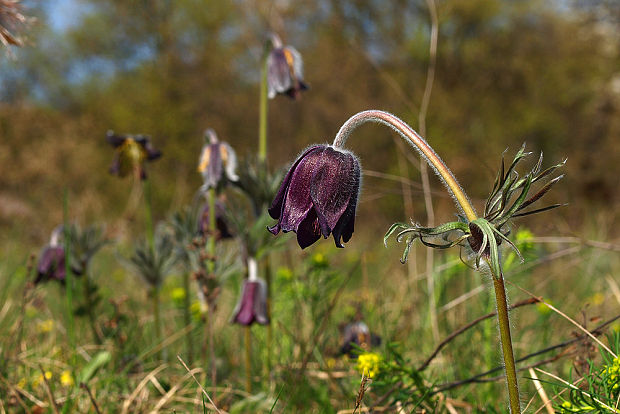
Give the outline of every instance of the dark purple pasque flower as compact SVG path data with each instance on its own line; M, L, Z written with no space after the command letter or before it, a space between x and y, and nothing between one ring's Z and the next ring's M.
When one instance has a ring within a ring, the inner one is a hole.
M37 276L34 282L36 284L44 281L53 280L64 282L66 276L65 257L65 252L63 246L51 246L47 245L43 250L40 256L37 266Z
M340 348L340 354L347 354L351 357L355 356L354 350L361 348L367 351L372 347L380 346L381 342L381 337L371 332L366 324L362 320L345 325L342 329L342 344Z
M271 41L273 48L267 58L267 74L268 96L271 100L278 94L284 94L295 100L299 97L301 91L309 89L303 80L303 62L300 54L293 46L283 46L280 39L277 35L272 34Z
M293 231L297 233L297 241L301 248L308 247L319 239L322 234L325 239L332 233L337 247L344 247L340 241L348 242L354 231L355 212L360 186L360 165L358 159L351 153L338 148L326 145L317 145L309 148L296 160L285 177L275 198L268 211L271 217L278 220L277 224L268 230L275 235L281 230L284 232Z
M233 236L228 227L227 223L225 219L225 208L224 204L220 201L216 199L216 204L215 208L216 214L216 225L218 233L216 237L217 240L227 238L232 238ZM209 204L210 203L206 202L202 210L199 221L199 227L198 231L200 235L205 235L208 233L209 225L209 219L210 213L209 208Z
M64 282L66 276L65 257L65 251L63 247L60 243L60 239L62 235L64 227L61 225L55 228L51 235L49 243L42 251L37 264L37 276L34 282L36 284L44 281L53 280Z
M220 142L214 130L210 128L205 131L205 144L202 149L198 167L198 171L203 175L203 185L202 190L204 191L210 188L217 187L224 177L228 180L234 182L239 179L235 172L237 164L236 153L228 143L224 142Z
M116 149L112 165L109 170L111 174L124 177L133 172L136 172L142 180L146 179L146 173L143 165L145 161L152 161L161 157L162 153L153 147L149 136L143 135L117 135L112 131L108 131L106 135L107 142Z
M249 326L254 323L265 325L269 324L269 320L267 314L267 305L266 307L267 296L266 283L261 279L256 278L253 280L246 279L243 284L242 295L233 312L232 322L245 326Z

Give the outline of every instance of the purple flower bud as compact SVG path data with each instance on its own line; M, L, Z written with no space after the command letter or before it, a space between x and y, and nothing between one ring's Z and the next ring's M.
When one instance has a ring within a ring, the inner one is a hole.
M37 276L34 283L37 284L44 281L53 280L64 282L66 274L65 261L65 255L64 248L60 246L53 246L47 245L42 252L37 265Z
M340 241L348 242L354 231L355 212L360 186L360 165L358 160L352 153L327 145L316 145L305 151L295 162L285 177L273 202L268 211L271 217L278 220L277 224L269 229L275 236L280 230L284 232L293 231L297 234L298 245L302 248L308 247L319 239L322 234L325 239L332 233L337 247L344 247Z
M266 326L269 322L266 303L267 299L266 283L261 279L256 278L255 280L245 280L243 286L241 299L237 304L233 314L232 322L245 326L249 326L255 322Z
M271 51L267 59L267 74L268 96L271 100L278 94L283 94L288 95L291 99L296 99L300 96L300 92L309 88L303 81L303 62L300 54L294 47L288 46L276 46Z

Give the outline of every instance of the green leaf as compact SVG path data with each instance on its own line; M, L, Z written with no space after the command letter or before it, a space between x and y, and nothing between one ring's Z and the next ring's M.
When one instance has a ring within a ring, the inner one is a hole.
M111 360L112 356L110 352L106 351L101 351L92 358L84 368L83 368L78 376L78 381L81 383L86 383L94 376L98 369L105 365Z

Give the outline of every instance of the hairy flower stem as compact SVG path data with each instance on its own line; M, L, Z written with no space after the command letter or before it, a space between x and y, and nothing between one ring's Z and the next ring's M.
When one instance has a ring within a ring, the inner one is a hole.
M267 75L268 65L267 63L270 50L273 46L271 41L267 41L264 50L261 72L260 95L259 118L259 144L258 159L262 168L267 168L267 134L268 112L268 96ZM265 258L265 268L267 295L267 316L271 321L271 276L269 260L268 254ZM267 336L266 340L267 356L267 365L268 375L271 376L271 361L272 351L273 325L270 323L267 327Z
M215 278L216 242L217 233L216 218L216 190L212 186L208 191L209 215L209 236L207 246L207 252L209 256L207 264L208 277ZM211 374L211 386L215 389L217 382L217 370L215 358L215 352L213 328L215 314L214 310L215 306L212 305L214 298L206 298L208 305L209 313L207 317L206 336L205 340L209 341L209 354Z
M516 371L516 366L513 352L507 301L503 276L501 273L498 275L493 275L493 281L496 299L497 309L497 318L499 326L501 343L504 360L504 365L511 410L511 414L520 413L520 403Z
M375 122L383 124L398 132L405 140L411 144L435 171L438 176L446 186L449 192L455 199L457 206L470 222L477 219L477 215L472 204L452 173L445 164L423 138L404 122L392 114L378 110L367 110L354 115L342 125L333 142L333 147L342 147L353 130L362 124L368 122ZM512 414L520 413L519 393L511 338L506 296L503 277L501 274L492 274L493 278L498 316L498 320L510 405Z

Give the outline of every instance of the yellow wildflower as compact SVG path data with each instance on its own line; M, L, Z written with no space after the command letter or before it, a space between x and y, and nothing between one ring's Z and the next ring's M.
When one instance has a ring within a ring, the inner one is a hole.
M172 300L176 306L182 306L186 297L186 293L185 289L181 287L173 288L170 294Z
M48 333L52 331L54 327L54 320L52 319L48 319L43 321L39 321L37 324L37 331L40 333Z
M372 378L379 372L382 359L380 355L376 353L367 352L359 355L356 368L361 374L366 376Z
M605 299L605 297L602 293L598 292L588 298L588 302L589 302L593 305L597 306L603 304Z
M66 387L70 387L74 385L74 382L73 377L70 371L69 370L65 370L61 373L60 380L61 384Z

